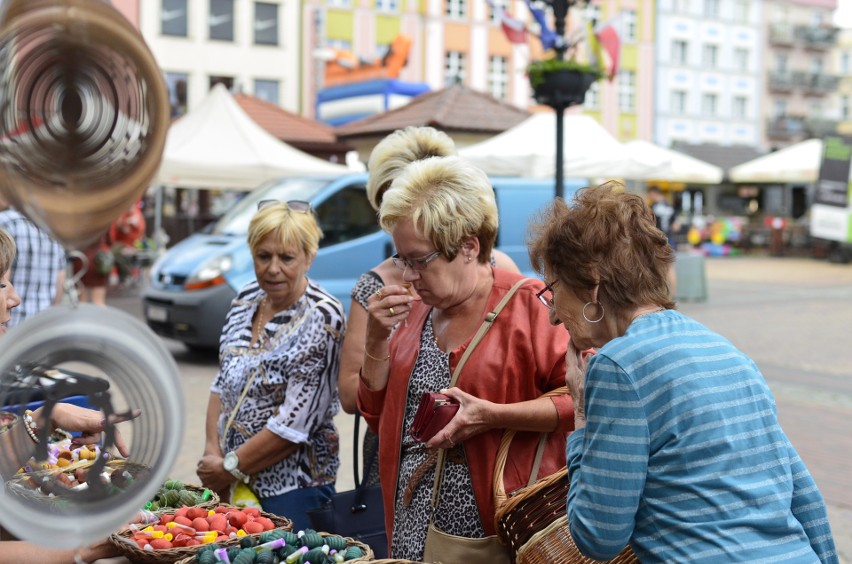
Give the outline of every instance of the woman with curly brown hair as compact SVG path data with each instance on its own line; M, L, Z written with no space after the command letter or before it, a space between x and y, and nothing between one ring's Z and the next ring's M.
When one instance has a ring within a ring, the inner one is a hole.
M556 199L537 224L529 247L533 266L546 277L547 287L540 295L554 322L564 324L570 334L566 381L575 402L575 432L568 438L567 456L570 484L567 507L571 533L582 553L597 560L610 560L629 544L642 562L743 561L838 562L823 498L801 459L779 425L774 398L754 362L724 338L674 309L666 277L674 256L665 234L656 227L653 214L641 196L626 192L615 182L579 191L570 205ZM578 351L597 347L596 355L583 357Z

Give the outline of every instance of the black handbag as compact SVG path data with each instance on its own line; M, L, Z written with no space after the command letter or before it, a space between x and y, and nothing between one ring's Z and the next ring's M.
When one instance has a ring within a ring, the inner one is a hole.
M387 558L388 546L385 525L381 485L365 485L360 478L358 458L359 446L359 425L361 417L356 411L354 430L353 449L355 490L336 493L323 507L306 511L314 529L319 531L332 533L355 539L370 546L378 560ZM370 454L368 468L372 468L378 455L378 442Z

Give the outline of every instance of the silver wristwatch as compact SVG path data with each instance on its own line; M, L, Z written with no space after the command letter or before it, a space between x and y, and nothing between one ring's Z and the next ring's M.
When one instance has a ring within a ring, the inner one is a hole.
M224 469L230 473L239 480L245 483L249 483L251 477L239 470L239 458L235 451L231 451L225 455L223 463Z

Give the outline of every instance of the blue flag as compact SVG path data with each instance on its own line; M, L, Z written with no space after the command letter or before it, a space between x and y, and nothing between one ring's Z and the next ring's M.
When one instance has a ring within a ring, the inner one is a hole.
M525 0L528 8L534 18L539 25L540 29L540 37L539 35L543 50L548 50L553 49L557 41L557 36L555 32L548 27L547 20L543 10L533 7L530 0Z

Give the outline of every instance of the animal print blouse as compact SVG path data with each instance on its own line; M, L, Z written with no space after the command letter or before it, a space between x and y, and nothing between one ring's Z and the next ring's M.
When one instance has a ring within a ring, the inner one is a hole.
M344 309L338 300L310 280L305 293L293 306L279 313L266 325L261 339L251 348L252 319L264 293L255 281L247 285L233 301L220 341L220 370L210 389L221 397L222 411L218 423L220 442L225 453L236 449L265 427L277 435L301 446L294 454L252 476L251 486L260 498L276 496L298 488L334 484L339 466L339 438L333 419L339 409L337 382L339 355L345 328ZM223 436L229 416L239 403L238 411L231 426ZM248 389L242 403L239 399L248 384Z

